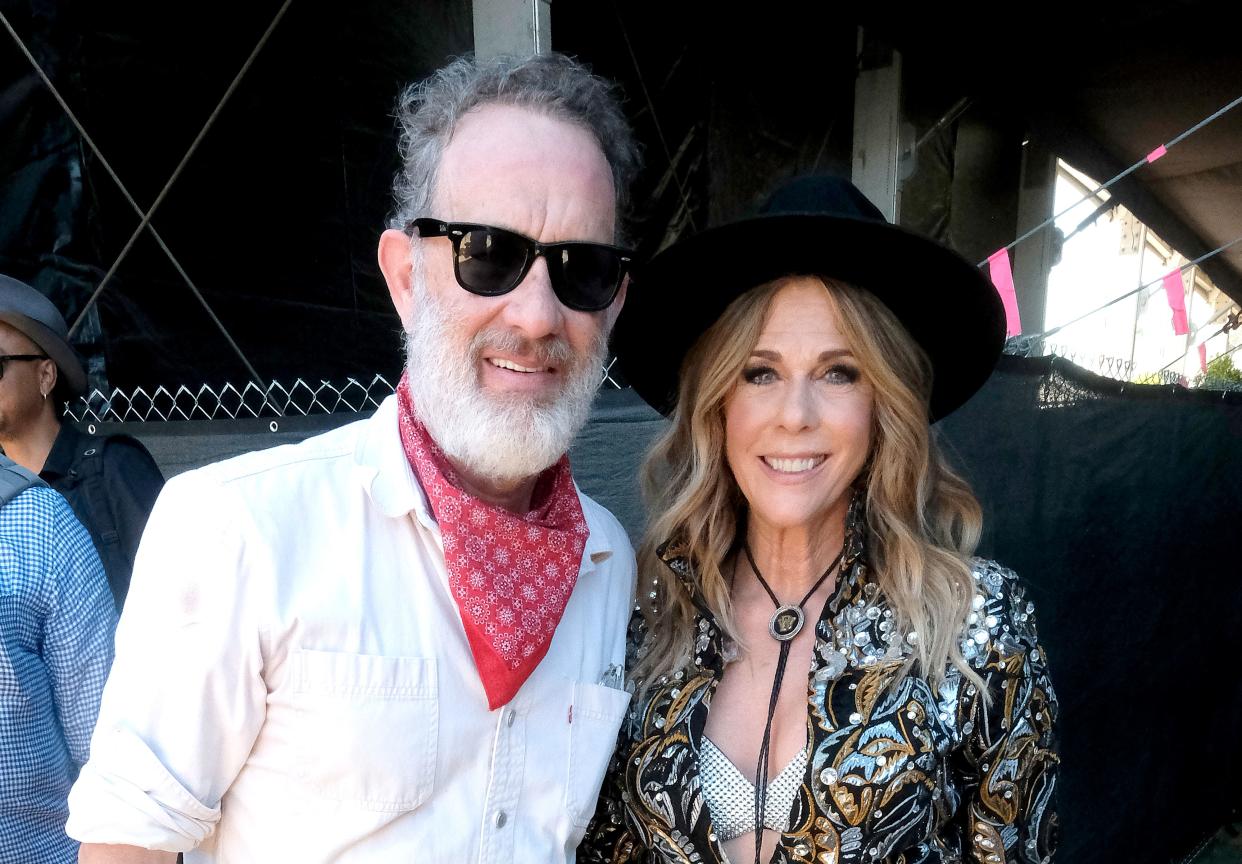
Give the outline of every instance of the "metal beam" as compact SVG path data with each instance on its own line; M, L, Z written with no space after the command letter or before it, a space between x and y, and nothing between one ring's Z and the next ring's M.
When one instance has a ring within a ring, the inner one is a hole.
M1050 226L1013 250L1014 260L1013 270L1020 316L1025 333L1038 333L1044 330L1048 276L1058 254L1058 242L1054 227ZM1017 232L1023 233L1048 219L1055 212L1056 158L1054 153L1040 141L1033 139L1026 142L1022 152L1021 176L1017 205Z
M507 54L523 55L545 53L551 50L551 0L473 0L473 25L476 57L484 58Z
M898 172L900 153L901 105L901 56L898 52L869 41L860 27L859 34L859 51L861 67L855 84L852 181L881 211L890 222L897 222L900 178Z

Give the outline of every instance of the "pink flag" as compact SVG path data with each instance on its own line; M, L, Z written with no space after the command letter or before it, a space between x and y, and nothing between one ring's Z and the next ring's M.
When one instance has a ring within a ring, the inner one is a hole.
M988 261L991 280L1001 299L1005 310L1007 329L1006 336L1021 335L1022 329L1008 250L1002 248L988 257Z
M1165 145L1161 145L1146 156L1146 162L1149 164L1166 155L1167 151Z
M1184 289L1180 270L1176 269L1162 277L1168 303L1172 312L1172 322L1175 335L1185 335L1189 332L1187 315L1185 306Z
M1207 347L1206 342L1198 344L1198 351L1200 362L1201 371L1206 374L1208 370L1207 361Z

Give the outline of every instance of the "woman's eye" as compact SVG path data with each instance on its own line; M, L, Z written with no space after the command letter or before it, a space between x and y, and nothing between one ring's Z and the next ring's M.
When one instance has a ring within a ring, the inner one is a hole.
M752 384L765 384L776 380L776 373L771 367L763 366L746 367L743 373L743 377L746 382Z
M860 372L856 367L846 364L836 364L828 368L825 373L825 378L829 383L840 384L852 384L857 382L860 377Z

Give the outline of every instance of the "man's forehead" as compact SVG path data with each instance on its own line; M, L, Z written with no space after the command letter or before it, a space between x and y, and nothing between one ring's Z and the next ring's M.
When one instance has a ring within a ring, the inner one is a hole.
M610 240L615 220L615 198L610 167L592 133L581 126L549 114L524 107L492 104L470 111L459 122L441 160L435 184L434 216L452 221L477 221L517 230L538 237L548 231L569 238Z
M590 150L603 161L602 152L591 131L584 126L550 111L528 106L499 103L484 103L463 114L455 124L445 151L447 155L451 151L471 155L485 153L498 162L509 159L518 162L537 156L549 143L570 139L578 147Z

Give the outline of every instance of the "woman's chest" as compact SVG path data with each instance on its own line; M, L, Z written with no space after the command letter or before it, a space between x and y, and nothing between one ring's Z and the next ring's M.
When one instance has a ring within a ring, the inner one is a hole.
M773 770L781 771L788 751L808 747L807 764L791 809L776 861L870 862L883 860L893 852L933 845L935 833L956 811L959 797L949 765L961 734L956 728L956 701L952 687L937 693L925 680L909 675L903 662L879 661L863 666L848 666L833 677L791 669L789 684L802 677L807 686L801 693L801 742L796 746L773 739ZM670 679L639 709L647 735L640 735L633 755L629 788L635 813L646 813L653 833L674 832L708 861L721 860L717 823L702 787L713 778L703 773L701 757L705 733L728 752L744 754L751 751L726 737L734 725L716 720L716 697L729 695L717 677L684 675L680 681ZM732 701L719 704L735 719L742 710ZM753 777L754 764L746 765L743 757L734 760Z

